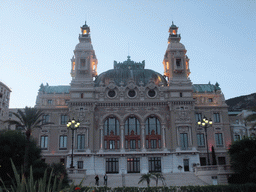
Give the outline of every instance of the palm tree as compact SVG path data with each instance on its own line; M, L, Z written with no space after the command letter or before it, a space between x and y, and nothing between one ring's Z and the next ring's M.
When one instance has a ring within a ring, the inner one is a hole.
M150 185L150 179L153 179L153 175L150 173L146 173L148 174L142 174L142 176L141 176L139 181L138 183L139 185L142 181L142 184L145 180L147 183L148 188Z
M48 122L44 122L43 124L43 117L42 119L43 113L43 111L37 108L25 107L25 109L24 110L18 109L17 113L13 113L14 116L18 118L18 120L9 120L5 121L5 123L9 123L11 125L16 125L21 127L25 130L26 140L27 140L26 144L24 160L24 171L25 175L27 170L28 170L28 158L29 144L32 130L35 128L42 128L43 125L51 124L53 123Z
M165 177L161 174L163 173L159 173L156 172L152 173L153 177L153 178L156 182L156 188L158 185L158 180L161 179L163 185L164 183Z

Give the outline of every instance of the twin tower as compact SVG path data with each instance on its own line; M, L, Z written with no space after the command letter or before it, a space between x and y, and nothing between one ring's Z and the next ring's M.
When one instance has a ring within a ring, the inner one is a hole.
M97 78L97 67L98 61L95 54L91 41L90 32L90 27L85 23L81 28L81 34L79 34L79 42L76 46L74 51L74 55L71 61L71 74L72 78L71 87L71 91L75 89L92 88L94 87L94 78ZM188 77L190 73L189 64L189 59L186 54L186 50L184 45L180 43L181 36L178 33L178 27L172 23L169 29L168 47L164 56L163 62L164 68L164 76L167 81L168 86L172 86L185 84L191 86L191 83Z

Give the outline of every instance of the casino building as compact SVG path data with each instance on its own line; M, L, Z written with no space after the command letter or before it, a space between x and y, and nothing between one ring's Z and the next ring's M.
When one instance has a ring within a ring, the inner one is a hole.
M134 62L129 55L124 62L114 62L114 68L97 75L98 60L92 45L89 26L85 23L81 28L81 33L79 37L79 42L76 46L71 61L71 73L72 79L70 85L60 86L41 85L37 96L36 107L44 111L43 121L55 123L47 125L42 129L35 130L32 135L38 138L38 143L41 147L43 158L47 163L56 162L61 162L70 168L72 152L72 131L66 127L69 119L79 120L80 126L74 131L73 160L75 169L85 170L88 175L111 173L116 174L158 172L166 173L185 172L192 172L194 166L207 165L207 144L210 154L213 145L216 155L217 163L221 165L229 162L227 151L228 147L231 143L231 138L227 106L222 92L218 84L193 84L190 79L189 59L184 45L180 43L181 37L178 33L178 27L172 23L169 32L168 45L163 58L163 74L145 68L146 62ZM205 116L214 122L207 130L207 142L205 130L196 123Z

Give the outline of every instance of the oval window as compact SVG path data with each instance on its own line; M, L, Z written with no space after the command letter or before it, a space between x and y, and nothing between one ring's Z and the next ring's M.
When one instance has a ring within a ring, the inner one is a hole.
M128 93L128 96L131 97L135 97L136 93L134 90L130 90Z
M156 93L155 90L149 90L148 92L148 96L151 97L155 97Z
M116 93L114 90L110 90L108 93L108 96L112 98L115 97Z

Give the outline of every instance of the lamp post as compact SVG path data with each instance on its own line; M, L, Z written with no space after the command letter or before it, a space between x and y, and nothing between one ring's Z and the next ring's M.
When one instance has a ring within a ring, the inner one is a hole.
M202 121L198 120L197 125L198 123L199 127L203 127L205 130L206 141L207 149L207 165L210 165L209 155L208 144L207 131L207 127L208 129L211 125L212 127L212 121L210 118L209 120L204 116Z
M73 117L73 119L68 121L67 126L67 128L72 130L72 150L71 161L70 168L74 168L73 163L73 151L74 137L74 130L75 130L79 127L80 123L79 120L77 122Z

